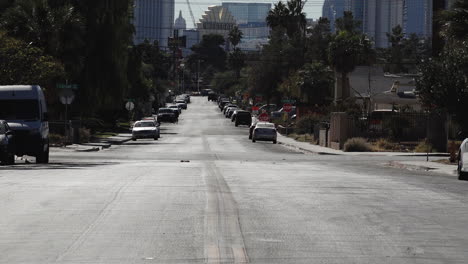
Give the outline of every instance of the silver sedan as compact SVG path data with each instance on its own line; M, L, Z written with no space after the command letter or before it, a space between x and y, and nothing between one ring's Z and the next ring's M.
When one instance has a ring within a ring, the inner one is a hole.
M261 141L272 141L275 145L277 142L277 132L274 124L266 122L258 122L253 130L252 141L252 142Z

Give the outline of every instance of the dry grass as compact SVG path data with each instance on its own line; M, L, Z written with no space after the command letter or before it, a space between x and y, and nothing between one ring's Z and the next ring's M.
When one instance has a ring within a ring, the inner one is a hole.
M311 134L298 134L292 133L294 134L289 134L288 137L290 137L297 141L302 142L306 142L314 144L316 144L316 141L313 135Z
M350 138L352 139L348 139L344 145L343 150L346 152L372 152L373 150L372 146L368 143L366 139L362 138Z

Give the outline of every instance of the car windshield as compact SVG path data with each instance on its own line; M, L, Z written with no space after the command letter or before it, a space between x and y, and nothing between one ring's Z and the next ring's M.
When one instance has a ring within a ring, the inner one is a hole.
M135 127L155 127L155 123L153 122L137 122L135 125Z
M245 117L250 116L250 113L248 112L237 112L237 115L240 116L247 116Z
M169 108L178 108L178 106L169 106Z
M166 109L159 109L159 113L172 113L172 110L170 109L164 108Z
M39 106L37 100L0 100L0 119L9 120L38 120L40 115L39 114Z

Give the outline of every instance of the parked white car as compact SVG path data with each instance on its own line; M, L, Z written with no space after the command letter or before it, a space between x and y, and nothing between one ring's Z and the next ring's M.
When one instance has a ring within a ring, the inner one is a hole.
M252 138L252 142L261 141L272 141L275 145L277 142L277 132L274 124L273 123L263 122L258 122L253 130Z
M468 180L468 138L464 140L460 146L459 152L458 155L458 171L459 179L462 180Z
M138 121L133 125L132 132L132 140L135 141L138 139L147 138L153 138L154 140L158 140L159 138L159 129L157 126L156 122L147 120L141 120L143 121Z

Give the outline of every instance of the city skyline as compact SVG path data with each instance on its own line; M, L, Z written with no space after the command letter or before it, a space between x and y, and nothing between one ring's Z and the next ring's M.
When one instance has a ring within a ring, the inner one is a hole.
M205 0L190 0L191 6L197 23L209 6L216 5L220 5L224 2L245 3L271 3L273 7L279 1L264 1L266 0L249 1L229 0L223 1L219 0L213 1L209 3ZM307 15L307 19L308 18L318 19L322 14L322 8L324 0L309 0L306 5L304 11ZM193 22L188 9L186 1L182 0L175 1L175 16L176 18L181 10L183 16L186 20L187 24L187 28L193 28L197 27L193 25Z

